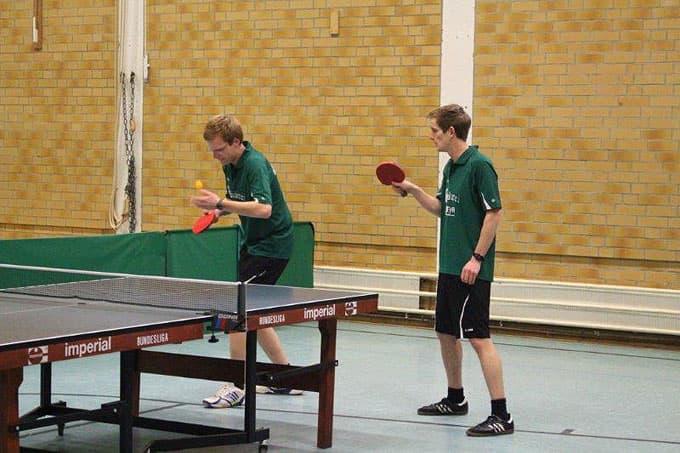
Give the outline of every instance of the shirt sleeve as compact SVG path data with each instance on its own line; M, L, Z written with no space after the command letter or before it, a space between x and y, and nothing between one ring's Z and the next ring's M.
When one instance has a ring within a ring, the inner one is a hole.
M476 188L480 203L485 211L499 209L502 207L497 173L490 162L480 162L475 169Z
M268 170L266 161L262 161L248 170L248 180L250 188L250 196L253 200L263 204L272 204L271 179L271 172Z

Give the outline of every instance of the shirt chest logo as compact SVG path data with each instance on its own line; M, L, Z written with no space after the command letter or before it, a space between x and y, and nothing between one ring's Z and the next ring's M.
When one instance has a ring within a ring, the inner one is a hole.
M445 205L444 214L445 216L454 217L456 214L456 205L460 205L460 198L458 194L447 191L445 193Z

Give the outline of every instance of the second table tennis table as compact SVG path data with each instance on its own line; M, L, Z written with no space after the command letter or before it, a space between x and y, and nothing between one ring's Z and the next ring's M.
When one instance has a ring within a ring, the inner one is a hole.
M332 439L337 319L377 311L378 294L365 292L202 281L159 277L117 276L81 282L42 285L0 291L0 452L19 452L20 432L34 428L57 425L59 434L63 434L65 424L78 419L119 424L119 448L121 452L132 452L133 427L187 434L186 437L154 440L145 451L167 451L211 446L259 442L262 446L269 437L268 428L255 428L256 385L287 387L319 393L317 444L319 448L332 447ZM139 415L140 373L147 373L240 383L245 385L244 429L238 430L144 417ZM120 399L89 410L72 408L61 402L53 403L51 394L52 362L120 352ZM262 328L279 326L316 320L321 335L320 362L307 366L279 365L257 361L257 331ZM226 331L246 331L246 361L146 350L154 346L179 343L204 337L206 323L215 321L216 317L226 322ZM234 290L238 292L238 312L218 314L200 309L167 308L170 293L175 300L202 300L211 298L205 291L219 295ZM40 406L23 415L19 414L19 388L23 380L23 367L41 365ZM110 282L126 291L115 302L108 299ZM150 301L138 293L149 293L148 287L152 287Z

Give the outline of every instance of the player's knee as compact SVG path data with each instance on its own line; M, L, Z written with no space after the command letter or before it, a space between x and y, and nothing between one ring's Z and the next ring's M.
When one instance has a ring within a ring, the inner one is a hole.
M493 344L490 338L470 338L469 341L474 350L479 354L486 352L491 348L493 348Z

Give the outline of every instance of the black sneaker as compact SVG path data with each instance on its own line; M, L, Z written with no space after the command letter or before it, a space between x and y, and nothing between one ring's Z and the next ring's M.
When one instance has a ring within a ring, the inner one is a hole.
M421 407L417 410L418 415L466 415L468 412L468 404L465 399L460 403L453 403L448 398L444 398L439 402Z
M484 421L473 427L469 428L465 433L469 436L475 437L490 436L494 436L508 434L512 434L514 431L514 423L511 415L507 421L506 421L495 415L491 415Z

